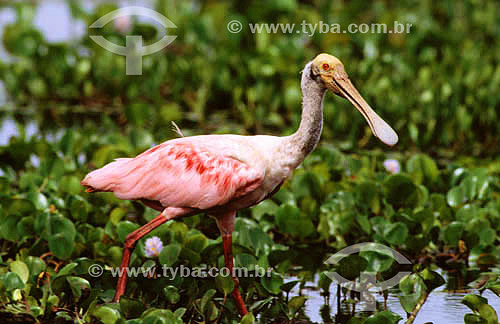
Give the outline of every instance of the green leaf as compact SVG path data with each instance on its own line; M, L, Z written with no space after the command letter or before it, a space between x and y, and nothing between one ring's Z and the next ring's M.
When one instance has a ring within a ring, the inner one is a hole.
M384 239L389 243L395 245L399 245L403 244L406 240L408 236L408 229L407 225L401 222L395 222L397 223L393 223L386 227L384 231Z
M289 204L282 204L279 208L275 215L275 220L278 227L281 231L297 236L304 237L308 236L314 232L314 227L312 221L304 215L301 212L296 206Z
M419 273L420 277L423 279L429 293L433 290L444 284L445 282L444 278L438 273L429 269L430 268L426 268Z
M66 265L61 269L60 269L55 278L56 278L68 275L72 273L73 271L78 265L76 262L73 262Z
M201 253L203 250L208 244L208 240L206 236L202 234L197 234L189 236L188 237L185 243L185 246L199 253Z
M393 256L386 253L383 253L371 250L366 251L362 251L358 254L362 257L367 261L367 266L363 271L378 273L383 272L391 268L392 264L395 262Z
M411 313L414 309L425 293L426 287L424 282L421 277L415 274L413 274L404 277L400 282L399 287L401 291L401 295L399 296L400 302L403 308L407 313Z
M384 182L385 189L388 202L398 208L401 207L414 207L418 201L418 196L417 187L412 181L409 177L402 174L395 174L388 177Z
M110 220L114 225L118 225L122 218L126 216L127 212L127 209L119 207L117 207L113 209L110 214Z
M128 221L123 221L118 223L116 231L117 231L118 239L123 243L125 240L128 234L129 234L140 227L138 224Z
M481 305L487 304L488 300L485 298L479 295L473 294L468 294L463 298L461 302L475 312L479 312Z
M145 309L145 305L139 300L134 299L124 296L122 296L119 302L121 311L122 311L126 318L134 318L138 317L142 314Z
M437 180L439 176L439 171L437 166L435 162L428 156L424 154L416 154L409 159L407 163L407 170L413 177L418 184L424 183L428 185L434 184Z
M90 289L90 283L85 279L80 277L72 276L68 276L65 278L69 285L75 298L78 299L81 297L82 293L82 289Z
M488 324L487 321L480 316L476 314L465 314L464 317L464 323L467 324Z
M234 282L231 276L230 275L226 276L223 276L219 273L215 279L217 289L223 293L227 296L227 295L231 294L234 289Z
M401 316L388 310L384 310L386 311L379 312L369 317L368 318L364 323L365 324L397 324L402 318Z
M452 207L457 207L466 202L466 197L464 188L461 186L457 186L459 187L455 187L448 191L447 196L447 200L448 204Z
M252 312L249 312L243 317L240 323L241 324L252 324L256 323L255 317L254 316Z
M462 235L464 230L464 226L462 223L458 222L453 222L448 225L448 226L444 228L444 239L445 243L450 244L448 245L456 246L458 245L458 241L462 238Z
M92 314L92 315L96 317L104 324L114 324L118 322L121 317L119 311L115 309L108 306L101 306L97 308L96 308Z
M33 204L37 210L43 210L47 208L49 206L47 198L41 193L36 191L32 191L27 194L26 199L30 200Z
M50 251L57 257L61 259L66 259L70 257L73 252L74 248L74 241L70 238L69 238L67 234L63 233L59 233L51 236L48 241Z
M212 289L210 289L206 291L201 300L200 305L200 309L203 315L204 314L208 311L207 307L212 299L216 292L216 290Z
M178 259L182 249L181 245L177 243L171 243L163 248L159 256L159 261L163 266L170 267L177 262Z
M177 288L174 286L170 285L166 287L164 287L163 291L169 303L174 304L176 304L180 299L180 295Z
M28 266L23 262L18 260L13 262L9 265L11 271L17 274L23 283L26 284L29 278L29 271Z
M298 310L304 306L307 299L305 296L295 296L291 298L288 303L288 307L292 310L292 313L296 313Z
M17 273L11 272L9 272L1 277L4 286L7 291L11 291L15 289L21 289L25 287L25 286L22 280Z
M353 254L354 255L349 255L341 259L336 266L337 272L343 277L350 280L354 280L355 278L359 277L360 273L366 269L368 265L368 261L361 256Z
M280 293L281 291L281 287L283 283L283 279L282 276L272 271L270 276L267 276L261 277L261 283L264 288L270 293L275 295Z

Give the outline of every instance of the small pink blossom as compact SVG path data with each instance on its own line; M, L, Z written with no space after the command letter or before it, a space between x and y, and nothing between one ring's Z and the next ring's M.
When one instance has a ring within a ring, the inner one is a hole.
M114 26L117 31L124 35L125 34L127 34L132 28L132 22L130 18L130 16L119 16L121 17L117 17L114 21Z
M384 161L383 164L386 170L387 171L392 174L395 174L400 172L400 164L398 160L392 159L388 159Z
M155 236L152 237L146 240L145 245L145 255L150 258L159 256L163 248L163 244L160 238Z

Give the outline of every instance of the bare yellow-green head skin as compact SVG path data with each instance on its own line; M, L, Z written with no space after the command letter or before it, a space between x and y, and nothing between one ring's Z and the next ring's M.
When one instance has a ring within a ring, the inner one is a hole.
M398 137L394 130L381 118L376 114L361 96L357 90L353 85L344 69L342 62L338 58L325 53L321 53L312 62L311 70L313 75L320 78L326 88L330 90L334 93L348 100L362 113L369 125L373 134L386 144L392 146L398 142Z

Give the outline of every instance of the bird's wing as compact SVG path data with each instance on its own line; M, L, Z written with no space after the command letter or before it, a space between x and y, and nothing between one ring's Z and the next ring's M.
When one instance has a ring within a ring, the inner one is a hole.
M265 170L259 167L253 167L230 155L220 151L231 149L226 145L209 143L205 140L200 140L188 137L165 142L146 151L135 158L129 159L118 159L100 169L93 171L83 180L82 184L94 190L103 191L112 191L119 199L142 199L160 202L163 207L186 207L204 209L222 205L259 187L264 178Z

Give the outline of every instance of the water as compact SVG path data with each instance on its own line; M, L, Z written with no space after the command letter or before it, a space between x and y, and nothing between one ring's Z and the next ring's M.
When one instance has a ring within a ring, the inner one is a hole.
M418 314L414 324L423 324L427 323L442 324L456 324L463 323L464 315L473 312L461 302L463 297L467 294L479 294L479 292L472 289L466 293L454 293L445 291L440 287L432 292L428 297ZM323 318L321 315L321 309L324 308L326 300L320 293L320 290L316 288L318 276L316 276L316 282L301 290L301 294L308 297L305 307L305 313L312 322L323 323ZM397 291L390 291L387 301L387 309L400 315L404 319L400 323L406 321L406 314L401 305L399 300ZM330 298L329 302L330 310L330 316L333 320L338 311L337 308L337 284L332 284L330 290ZM488 299L489 304L500 314L500 298L490 291L487 290L483 292L482 296ZM374 294L378 304L383 305L383 297L379 294ZM364 304L356 305L355 313L358 314L363 311ZM294 296L299 294L298 284L291 292L290 296ZM286 281L298 280L296 277L289 277ZM347 307L341 306L342 310L350 313Z
M35 17L35 24L49 42L60 42L71 41L83 36L87 27L82 22L74 20L71 16L67 4L61 0L48 0L41 2ZM461 303L464 293L450 293L439 289L431 294L417 316L415 324L422 324L430 322L438 324L452 324L463 323L464 314L472 312L466 306ZM322 323L323 321L320 311L325 305L325 298L320 295L320 291L312 287L306 287L300 292L308 297L305 308L305 312L312 322ZM20 135L20 131L14 120L10 118L4 118L0 123L0 146L7 146L11 137ZM391 292L387 301L388 309L399 314L405 319L406 315L399 302L397 292ZM15 21L15 13L11 8L0 9L0 36L5 25ZM331 296L329 302L329 314L332 319L337 314L336 285L331 285ZM500 314L500 298L489 291L484 291L483 296L487 298L491 306ZM38 135L38 127L34 121L25 124L25 130L27 138ZM152 1L117 1L121 6L136 5L141 5L152 8ZM3 48L0 40L0 60L7 61L12 59ZM7 96L0 82L0 107L7 102ZM47 134L47 140L54 140L60 136L60 134ZM85 2L87 11L91 9L97 2ZM31 162L36 167L39 163L34 155ZM299 294L298 287L291 291L291 296ZM383 297L376 294L378 303L383 304ZM358 313L364 305L360 305L356 309ZM289 280L297 279L290 276ZM474 290L469 293L478 293Z

